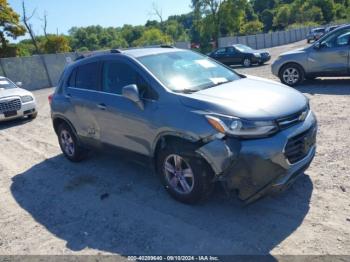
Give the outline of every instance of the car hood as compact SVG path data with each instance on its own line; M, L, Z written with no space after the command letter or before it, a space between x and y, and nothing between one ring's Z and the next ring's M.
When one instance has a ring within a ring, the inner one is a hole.
M286 52L283 53L279 56L293 55L298 54L305 53L305 52L307 48L301 48L293 50Z
M247 76L246 78L194 93L181 95L181 102L185 105L192 108L213 113L239 117L244 119L259 120L275 119L295 113L303 109L307 106L308 100L303 94L291 88L276 82L252 76Z
M17 96L32 95L31 92L28 91L24 89L20 88L6 89L1 89L0 87L0 99L3 98L13 96Z

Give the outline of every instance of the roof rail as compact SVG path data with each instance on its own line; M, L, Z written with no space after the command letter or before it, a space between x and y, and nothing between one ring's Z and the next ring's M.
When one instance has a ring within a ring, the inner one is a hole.
M109 54L109 53L114 54L118 54L122 53L121 50L117 49L110 49L112 50L102 51L95 51L84 54L79 55L74 61L76 61L81 60L86 58L91 57L98 55Z
M160 48L176 48L174 46L165 44L162 44L161 46L160 44Z
M118 53L118 54L122 53L121 50L117 49L112 49L111 48L110 53Z

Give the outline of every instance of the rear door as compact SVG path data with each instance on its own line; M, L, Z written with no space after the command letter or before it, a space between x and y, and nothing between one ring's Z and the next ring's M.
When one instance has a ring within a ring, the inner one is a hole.
M229 47L226 49L227 55L227 62L230 64L240 64L243 58L240 52L238 51L233 47Z
M349 50L350 32L350 28L346 28L338 31L333 32L320 43L320 48L314 48L309 54L308 60L309 72L313 74L324 76L341 76L345 75L349 73Z
M151 87L144 74L136 65L125 59L119 58L120 59L107 60L103 63L102 80L102 92L98 99L99 109L96 113L98 124L100 128L101 142L129 150L146 155L150 154L151 144L155 135L155 130L152 126L153 119L156 115L157 105L157 94ZM121 95L123 87L132 84L137 85L144 105L144 109L139 108L135 103Z
M70 104L68 112L65 113L74 126L78 134L83 137L90 138L97 138L99 129L94 112L96 109L96 99L99 95L100 85L100 80L101 62L92 62L90 63L84 64L76 68L71 74L68 85L65 90L65 97Z

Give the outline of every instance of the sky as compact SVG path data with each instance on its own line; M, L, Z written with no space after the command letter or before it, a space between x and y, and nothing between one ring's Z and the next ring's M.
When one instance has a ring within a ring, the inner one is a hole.
M40 20L46 11L48 23L47 32L50 33L59 33L67 34L69 29L74 26L100 25L104 27L112 26L117 27L125 24L138 25L144 25L148 19L157 20L156 16L152 15L153 11L152 7L153 3L162 11L164 20L171 15L189 13L191 0L98 0L24 0L28 15L36 8L36 14L30 22L33 24L34 32L39 35L43 34L42 27L43 22ZM22 15L22 0L8 0L9 3L16 12Z

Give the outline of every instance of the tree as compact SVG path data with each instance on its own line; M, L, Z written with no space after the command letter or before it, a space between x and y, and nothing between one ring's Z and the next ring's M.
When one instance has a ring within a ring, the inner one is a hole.
M66 37L62 35L58 36L54 35L47 35L46 38L43 48L46 53L58 53L69 52L70 50L69 42L67 38L68 37Z
M154 28L150 28L150 29L145 30L141 37L132 44L135 46L146 46L155 45L166 44L170 44L174 41L167 35L166 35L163 33L158 29Z
M318 7L322 10L323 17L326 23L328 23L332 21L334 17L335 13L334 2L333 0L310 0L311 5Z
M15 39L19 36L20 36L24 35L26 31L24 27L20 24L20 18L18 14L11 8L7 1L8 0L0 0L0 34L1 48L3 51L7 48L8 44L6 37L9 37Z
M35 48L36 53L39 54L40 52L39 45L33 30L32 24L30 24L30 21L35 14L36 10L35 8L32 13L28 17L26 10L26 8L23 0L22 3L23 18L22 20L31 38L33 44Z
M264 10L269 9L274 9L276 5L276 1L274 0L252 0L251 2L254 9L256 13L261 14Z
M261 14L261 20L264 26L264 32L270 32L268 31L272 30L273 24L274 15L272 11L269 9L265 9Z
M281 30L286 28L289 25L290 21L291 11L289 6L287 5L283 5L278 9L275 17L274 18L274 27Z
M244 34L248 35L260 33L262 32L264 26L260 21L256 20L257 21L251 21L247 23L244 24L241 29L241 33Z

